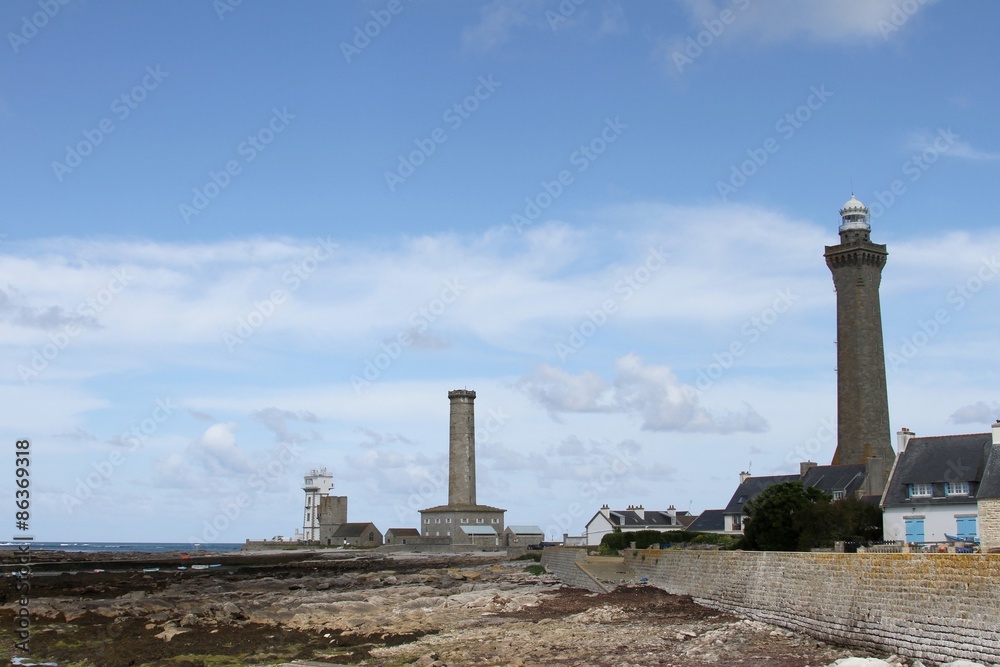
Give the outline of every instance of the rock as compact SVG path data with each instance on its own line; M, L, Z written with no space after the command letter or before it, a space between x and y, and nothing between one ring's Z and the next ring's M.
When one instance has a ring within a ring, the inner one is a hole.
M161 639L166 642L168 642L175 636L189 631L190 630L180 628L173 622L168 622L161 633L159 633L154 637Z
M940 667L987 667L979 663L974 662L966 660L957 660L952 662L951 662L940 665Z

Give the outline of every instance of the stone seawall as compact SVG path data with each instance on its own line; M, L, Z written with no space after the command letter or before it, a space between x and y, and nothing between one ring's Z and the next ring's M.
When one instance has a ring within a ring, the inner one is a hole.
M625 561L639 576L670 593L690 595L700 604L805 633L822 640L939 662L966 659L989 664L1000 663L1000 636L997 619L1000 615L1000 554L866 554L626 550Z
M547 547L542 552L541 564L558 577L561 582L567 585L599 593L607 592L605 587L581 567L581 563L587 560L587 550L582 548Z

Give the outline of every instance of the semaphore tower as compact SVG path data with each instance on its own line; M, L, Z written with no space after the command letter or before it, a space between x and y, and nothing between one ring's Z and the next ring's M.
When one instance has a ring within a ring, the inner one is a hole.
M883 340L879 292L882 271L887 258L886 245L871 243L869 210L853 196L840 211L842 221L839 230L841 244L825 247L825 259L832 273L837 295L837 358L838 442L832 464L868 464L871 491L879 493L894 459L890 435Z

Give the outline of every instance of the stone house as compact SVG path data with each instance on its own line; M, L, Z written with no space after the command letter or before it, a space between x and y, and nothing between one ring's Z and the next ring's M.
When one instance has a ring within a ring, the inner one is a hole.
M411 528L390 528L385 533L384 540L386 545L397 545L417 542L420 537L420 533L417 529Z
M981 524L986 527L986 548L999 545L997 506L1000 501L1000 421L988 433L918 437L905 428L898 433L898 454L881 501L884 535L887 540L898 540L910 544L946 542L954 538L972 541L980 536Z
M383 545L383 535L373 522L365 523L345 523L339 526L332 536L332 545L337 546L344 546L373 548Z
M510 525L504 530L503 539L504 546L510 547L512 546L519 547L534 546L544 541L545 535L540 527L531 525Z
M688 511L677 511L673 505L662 511L645 510L643 506L630 506L624 510L612 510L605 504L586 525L587 546L599 546L605 534L616 532L634 532L644 530L684 530L694 518Z

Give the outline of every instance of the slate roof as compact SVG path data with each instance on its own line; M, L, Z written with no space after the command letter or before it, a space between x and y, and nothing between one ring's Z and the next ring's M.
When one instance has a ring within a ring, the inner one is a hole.
M983 499L987 498L992 499L1000 499L1000 445L993 445L990 453L988 459L978 491L977 498Z
M891 473L883 501L884 507L966 504L976 501L980 490L992 495L997 493L1000 481L997 477L1000 465L991 454L998 448L992 444L992 433L910 438L904 452L899 455ZM970 494L966 496L945 496L944 483L960 481L970 482ZM907 493L909 484L932 484L933 498L910 498ZM986 477L987 488L982 489L980 483L988 469Z
M372 523L368 522L369 523L349 523L341 524L331 537L340 538L346 538L361 537L370 527L377 530Z
M723 531L725 528L725 511L722 509L704 510L687 528L687 530L694 531L702 531L706 532L713 531Z
M509 525L506 529L517 535L540 535L544 536L544 533L540 527L531 525Z
M806 473L802 478L803 485L808 488L816 488L828 494L833 495L834 491L844 491L846 495L851 495L862 487L866 474L866 466L862 464L817 466L808 469Z
M386 531L387 536L390 532L396 537L401 537L420 536L420 532L416 529L412 528L391 528Z
M681 524L665 511L644 510L644 515L640 517L639 513L634 510L610 510L610 520L613 526L630 527L647 527L654 529L661 527L676 527Z
M801 481L806 488L815 488L830 495L837 491L842 491L846 497L852 495L862 487L866 476L866 466L862 464L815 466L808 468L804 475L787 475L748 477L737 489L723 513L733 515L742 514L744 505L770 486L793 481Z
M727 506L723 511L724 514L742 515L744 504L772 485L793 481L800 481L800 475L778 475L776 476L767 476L749 477L739 485Z
M425 509L419 510L419 512L454 512L458 511L465 512L505 512L507 510L491 506L481 505L459 504L461 505L440 505Z

